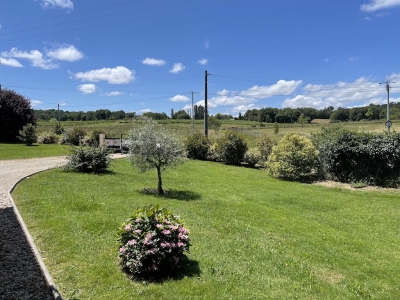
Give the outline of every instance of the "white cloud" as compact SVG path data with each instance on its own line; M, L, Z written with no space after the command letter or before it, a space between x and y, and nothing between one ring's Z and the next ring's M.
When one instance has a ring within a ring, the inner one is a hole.
M97 88L98 87L94 84L83 84L78 86L78 90L79 90L84 94L91 94L95 92Z
M143 109L139 111L142 113L151 112L151 109Z
M359 59L359 57L350 57L348 60L352 62L360 60Z
M71 10L73 9L73 2L70 0L42 0L41 3L42 7L47 8L59 8Z
M188 97L184 95L177 95L169 99L170 101L177 102L186 102L190 100L189 97Z
M373 12L381 9L392 8L390 7L400 6L400 0L370 0L370 2L366 4L367 3L362 4L360 7L362 11L369 12Z
M176 74L182 71L186 68L182 63L174 63L173 68L168 72L175 74Z
M248 110L255 109L259 108L254 104L250 104L248 105L240 105L235 107L231 109L232 112L239 113L239 112L244 113Z
M74 79L79 79L83 81L95 82L102 81L106 81L111 84L125 84L130 82L135 79L134 75L134 71L132 71L123 66L118 66L114 68L105 68L83 72L79 72L74 75Z
M38 100L32 100L30 101L32 106L35 107L43 103L42 101Z
M4 58L0 57L0 64L3 65L13 67L23 67L23 65L18 61L12 58Z
M58 65L51 62L51 59L46 59L40 51L36 50L32 50L29 52L25 51L21 51L14 47L9 52L5 51L1 53L4 57L25 59L29 60L34 67L39 67L48 70L56 68L58 68Z
M201 65L207 65L208 61L208 59L204 58L203 58L199 60L198 61L197 63Z
M241 96L250 97L258 99L271 97L277 95L289 95L293 93L302 82L301 80L290 80L292 81L279 80L276 84L269 86L254 86L247 90L240 93Z
M118 96L123 94L123 92L115 91L113 91L111 92L103 94L106 96Z
M79 60L83 58L83 53L77 49L72 45L64 45L60 47L60 48L47 51L46 55L52 59L73 62Z
M147 58L143 60L142 59L142 63L146 65L157 66L162 66L166 64L165 60L152 58Z
M383 12L376 14L376 17L384 17L388 15L390 15L390 13L388 12Z
M58 104L61 106L66 106L66 103L64 102L59 102Z
M386 93L385 87L364 77L362 77L352 82L339 82L335 84L319 85L315 85L309 84L303 88L303 93L291 98L287 98L282 104L282 107L305 107L324 108L329 106L338 107L346 107L354 105L356 103L373 103L370 101L380 101L379 99L383 97ZM391 75L392 78L400 77L400 73ZM400 92L400 90L393 89L392 92Z

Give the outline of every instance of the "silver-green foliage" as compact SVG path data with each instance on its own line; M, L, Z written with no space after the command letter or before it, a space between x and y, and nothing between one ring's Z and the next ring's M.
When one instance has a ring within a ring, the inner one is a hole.
M301 180L305 179L311 175L317 173L319 166L319 154L317 150L310 140L303 136L292 133L284 136L284 138L273 148L266 165L272 175L275 177L291 180Z
M151 119L144 118L133 121L133 126L127 141L129 149L129 159L133 165L143 172L153 169L157 169L158 179L158 193L163 194L161 171L162 173L167 167L174 166L181 162L185 159L185 149L179 138L172 132L159 125Z
M99 147L85 147L82 146L78 147L71 147L70 153L67 157L67 163L64 169L65 171L88 172L98 173L106 171L112 162L111 159L109 150L107 148Z

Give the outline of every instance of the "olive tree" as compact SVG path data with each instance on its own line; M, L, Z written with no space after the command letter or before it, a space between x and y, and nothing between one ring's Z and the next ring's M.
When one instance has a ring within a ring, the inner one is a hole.
M138 168L142 173L152 169L156 169L158 176L158 194L162 195L164 192L162 185L162 173L167 167L174 166L181 162L185 159L185 152L184 147L179 138L173 133L162 127L152 120L147 118L135 120L132 129L129 134L127 142L129 149L129 159L134 166Z

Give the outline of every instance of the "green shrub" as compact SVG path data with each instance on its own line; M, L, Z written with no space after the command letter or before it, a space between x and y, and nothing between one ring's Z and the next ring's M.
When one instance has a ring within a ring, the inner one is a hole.
M203 134L199 132L197 132L192 135L188 136L184 142L185 148L187 153L187 157L192 159L205 160L207 159L207 154L211 145L211 143L209 139Z
M38 143L43 144L57 144L59 140L59 136L53 132L47 131L49 132L44 132L39 135L38 138Z
M243 157L248 149L247 145L243 138L233 131L227 130L221 138L217 139L216 144L215 150L218 157L222 161L228 164L236 165L243 161Z
M77 146L82 144L84 142L84 138L86 134L86 131L82 128L76 127L78 126L74 126L66 129L63 133L62 137L60 141L61 144L69 144Z
M214 144L210 146L206 156L206 159L210 161L216 161L214 162L221 161L220 157L219 157L217 152L216 149L216 144Z
M256 149L251 149L247 151L244 156L243 161L249 165L251 167L253 167L261 161L261 157L260 152Z
M337 125L335 128L323 128L320 133L314 134L314 143L318 146L320 153L321 168L326 178L328 178L342 182L363 182L372 185L391 187L398 187L400 183L400 133L394 133L391 134L383 133L374 134L370 133L361 133L344 129Z
M62 125L61 125L57 123L56 123L54 131L55 134L60 135L58 134L63 134L65 130Z
M268 158L272 151L272 148L277 145L277 144L276 140L265 135L264 137L259 139L257 142L257 144L258 150L261 156L261 160L264 162L265 162L269 159Z
M35 125L28 123L27 125L23 126L23 129L19 131L19 139L27 146L31 146L32 144L37 142L37 138L36 129Z
M133 214L118 230L119 253L120 263L124 271L132 275L137 278L167 276L182 266L182 262L186 259L184 252L188 252L190 245L189 232L185 227L183 222L178 216L174 216L170 210L156 206L148 206L136 210Z
M308 178L317 172L319 165L318 152L310 140L303 136L292 133L284 136L277 146L273 148L272 152L267 161L267 166L271 174L275 177L291 180L303 180Z
M72 147L70 153L67 157L68 163L63 169L67 171L86 172L90 172L99 173L106 170L110 166L111 162L111 158L109 155L109 150L105 148L100 147L85 147L82 146L78 147Z
M91 131L86 134L84 138L84 144L90 146L99 146L99 135L103 133L104 133L104 131L100 129L96 129L96 130Z

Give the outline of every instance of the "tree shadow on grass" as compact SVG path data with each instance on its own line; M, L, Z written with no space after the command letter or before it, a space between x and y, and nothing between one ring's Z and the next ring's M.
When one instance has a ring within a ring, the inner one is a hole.
M199 200L202 198L201 194L191 191L186 190L182 191L176 190L175 189L165 190L163 195L159 195L157 189L151 188L145 188L141 190L139 190L140 194L157 196L161 198L172 199L183 201L188 201Z

